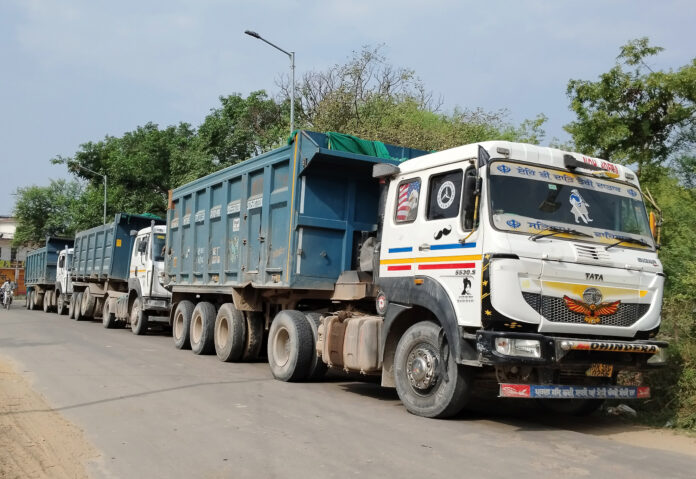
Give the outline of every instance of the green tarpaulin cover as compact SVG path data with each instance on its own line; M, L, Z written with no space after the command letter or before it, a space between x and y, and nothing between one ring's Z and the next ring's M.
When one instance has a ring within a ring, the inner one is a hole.
M387 159L392 159L386 147L383 142L365 140L354 136L335 132L325 132L328 139L328 148L333 150L342 151ZM295 131L288 139L288 144L292 143L296 132Z

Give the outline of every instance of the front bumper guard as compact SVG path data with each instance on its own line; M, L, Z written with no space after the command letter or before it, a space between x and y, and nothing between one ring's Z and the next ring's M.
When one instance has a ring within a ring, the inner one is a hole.
M577 351L586 355L592 363L592 355L613 356L613 353L624 355L628 354L632 357L650 357L661 352L661 350L668 347L668 343L659 341L646 341L642 340L624 341L605 339L590 339L558 337L532 333L518 333L499 331L487 331L481 330L476 333L476 346L480 363L491 365L520 364L530 365L547 366L559 365L570 353ZM495 347L495 339L500 337L536 340L540 343L540 357L536 358L508 355L498 352ZM572 361L576 362L588 362L586 361Z

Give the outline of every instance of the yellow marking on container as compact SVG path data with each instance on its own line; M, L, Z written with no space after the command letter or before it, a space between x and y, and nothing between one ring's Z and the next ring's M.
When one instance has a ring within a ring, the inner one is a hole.
M294 194L296 179L297 154L298 146L298 133L295 133L295 145L293 161L292 186L291 191L291 201L289 213L289 223L288 246L288 251L286 269L286 281L289 281L290 263L290 259L292 252L292 234L293 228L294 206Z
M122 243L122 240L121 239L117 239L116 242L116 247L121 247Z
M442 262L449 261L474 261L481 260L481 255L463 255L461 256L451 256L429 257L414 258L392 259L381 260L380 263L382 265L397 264L420 263Z

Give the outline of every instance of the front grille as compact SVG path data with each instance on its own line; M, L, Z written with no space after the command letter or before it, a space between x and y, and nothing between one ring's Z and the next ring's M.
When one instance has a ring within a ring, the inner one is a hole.
M597 247L589 245L579 244L574 244L577 257L578 260L601 261L608 261L610 257L609 255L603 247Z
M522 292L523 296L525 300L534 310L538 312L547 320L553 322L565 323L586 324L585 319L585 315L573 312L568 309L563 299L549 296L543 296L537 293L532 293ZM616 313L612 315L605 316L601 316L598 325L625 327L631 326L647 313L650 304L628 303L621 303Z

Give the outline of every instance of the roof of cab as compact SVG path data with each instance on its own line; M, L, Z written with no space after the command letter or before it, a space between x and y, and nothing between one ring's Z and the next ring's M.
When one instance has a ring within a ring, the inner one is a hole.
M522 161L564 169L564 155L570 154L579 161L596 165L606 170L618 173L618 180L627 181L636 185L638 184L636 176L630 169L624 166L578 153L565 151L559 149L528 144L505 141L486 141L457 147L419 157L402 162L399 166L401 174L410 174L426 169L445 165L457 162L477 159L479 146L486 150L491 159L505 159ZM508 150L509 154L501 153L499 149Z

